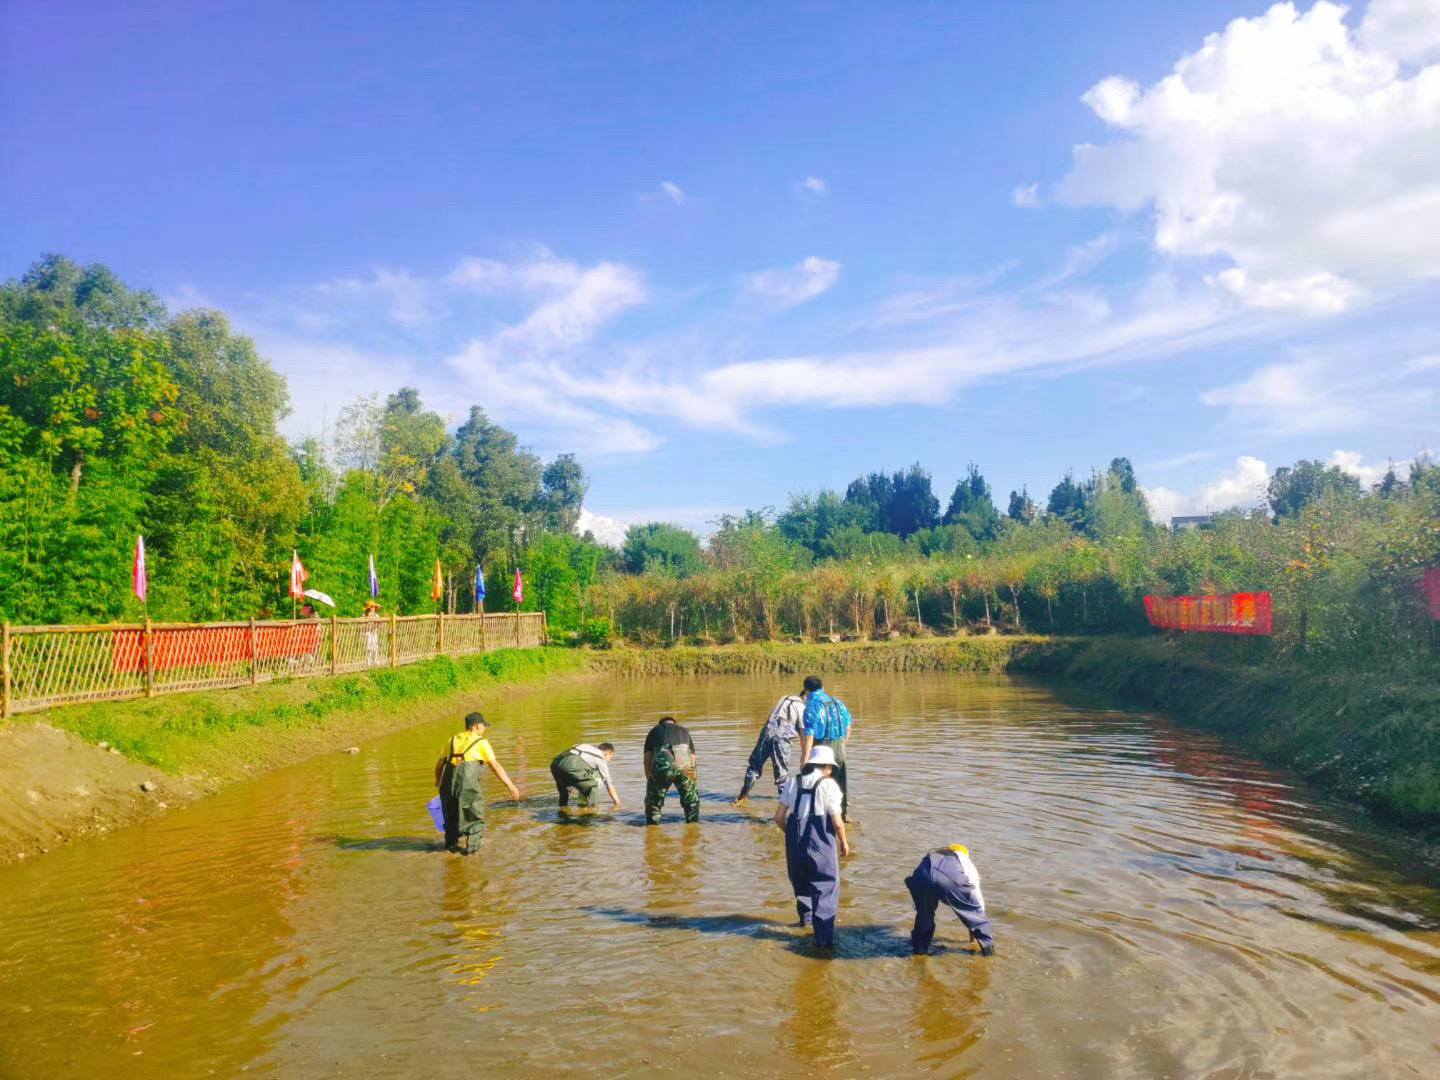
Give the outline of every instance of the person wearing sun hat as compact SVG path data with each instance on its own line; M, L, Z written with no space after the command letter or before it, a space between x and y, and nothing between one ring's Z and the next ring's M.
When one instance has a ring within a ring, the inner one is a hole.
M905 882L917 910L911 934L912 953L916 955L928 954L936 930L935 913L942 900L964 923L983 956L994 955L994 939L980 884L980 876L965 845L955 844L928 852Z
M379 603L372 600L365 603L362 616L364 624L364 639L366 654L366 665L372 667L380 664L380 646L379 625L381 620Z
M835 769L835 754L829 746L817 746L812 749L798 778L782 788L774 822L785 830L787 871L795 897L800 926L812 927L816 950L833 951L840 885L839 858L851 854L842 813L843 793L832 776Z

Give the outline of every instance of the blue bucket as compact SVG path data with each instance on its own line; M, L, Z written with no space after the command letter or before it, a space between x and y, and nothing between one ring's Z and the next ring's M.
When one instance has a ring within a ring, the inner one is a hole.
M433 822L436 831L444 833L444 817L440 797L437 795L426 804L426 808Z

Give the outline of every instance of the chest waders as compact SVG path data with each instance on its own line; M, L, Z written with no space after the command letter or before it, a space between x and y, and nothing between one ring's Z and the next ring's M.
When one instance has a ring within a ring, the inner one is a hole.
M936 929L935 916L938 905L943 901L964 923L984 956L992 955L994 941L990 921L976 893L961 871L959 860L943 852L929 852L905 882L917 910L911 936L912 952L916 954L928 953Z
M568 806L570 788L575 788L579 795L579 805L588 806L592 804L602 781L600 770L578 752L574 747L553 759L550 767L553 780L556 784L560 807Z
M679 795L686 822L699 822L699 795L693 755L688 744L663 744L653 753L651 775L647 780L644 804L647 826L659 823L669 788L673 785Z
M833 947L839 895L839 852L834 826L828 815L813 815L815 795L819 782L809 788L800 787L797 779L796 802L786 822L786 848L787 870L795 897L800 926L813 926L815 945L822 948Z
M485 829L483 786L481 778L485 764L480 761L467 761L462 758L470 747L458 747L452 742L452 754L442 770L439 793L445 829L445 845L448 850L457 850L460 836L467 837L467 853L476 853Z

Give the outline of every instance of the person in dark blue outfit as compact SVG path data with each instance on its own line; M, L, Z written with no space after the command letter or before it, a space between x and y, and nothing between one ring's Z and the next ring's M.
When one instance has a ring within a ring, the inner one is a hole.
M905 881L915 905L916 913L911 936L912 951L916 956L928 953L936 928L935 913L942 900L964 923L983 956L994 955L994 941L980 886L980 876L965 846L959 844L930 851Z
M800 926L812 926L816 949L823 951L833 951L840 885L839 858L851 854L842 814L843 795L832 775L836 760L830 747L818 746L812 750L798 779L783 788L775 817L776 824L785 830L787 871L794 892Z

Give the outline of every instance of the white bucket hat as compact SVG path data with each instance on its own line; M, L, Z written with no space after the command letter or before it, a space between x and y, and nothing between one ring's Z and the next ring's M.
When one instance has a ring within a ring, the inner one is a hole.
M825 746L815 746L811 750L805 764L806 769L812 766L822 766L838 767L832 748Z

